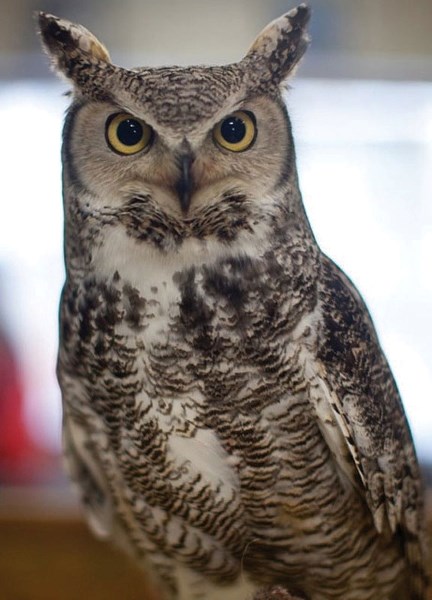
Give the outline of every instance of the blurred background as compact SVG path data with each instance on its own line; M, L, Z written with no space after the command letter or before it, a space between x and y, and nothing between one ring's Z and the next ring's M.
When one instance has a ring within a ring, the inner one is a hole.
M361 0L309 0L313 10L311 27L312 44L287 95L297 147L300 179L307 211L319 244L353 279L367 301L398 383L427 478L432 458L432 0ZM40 48L32 12L42 10L82 23L106 44L114 62L123 66L233 62L241 58L260 30L270 21L293 7L295 2L276 0L98 0L0 0L0 127L1 135L0 290L0 459L0 515L14 523L9 543L27 548L30 529L18 525L33 518L74 519L77 513L76 500L64 477L60 459L61 402L55 376L57 340L57 305L63 278L60 144L63 115L68 104L66 84L55 78ZM11 560L0 564L0 577L7 572L10 583L7 598L40 598L34 588L30 595L9 575L19 563ZM83 549L94 543L81 530ZM91 598L99 597L94 581ZM39 593L46 600L51 597L46 590ZM59 552L58 540L54 535L52 543ZM64 597L77 598L69 589Z

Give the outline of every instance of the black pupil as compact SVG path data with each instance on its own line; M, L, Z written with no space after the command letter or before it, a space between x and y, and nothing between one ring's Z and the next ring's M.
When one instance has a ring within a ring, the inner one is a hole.
M123 144L127 146L133 146L141 141L143 134L143 128L140 122L131 118L129 118L124 120L118 125L117 130L117 134L119 141Z
M222 137L229 143L233 144L241 142L244 138L246 134L246 127L244 121L239 118L234 116L230 116L223 121L220 129Z

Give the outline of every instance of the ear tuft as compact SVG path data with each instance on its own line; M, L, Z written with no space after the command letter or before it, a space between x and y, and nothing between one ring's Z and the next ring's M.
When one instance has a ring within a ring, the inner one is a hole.
M110 63L109 53L105 47L93 34L83 27L52 15L41 12L37 15L38 18L39 28L44 48L52 60L54 68L70 78L75 63L81 58L85 57L89 60L100 61Z
M283 84L284 80L293 74L294 69L307 49L310 40L306 29L311 15L311 10L306 4L302 4L270 23L258 36L244 59L255 72L255 76L261 77L261 81L272 82L278 85Z

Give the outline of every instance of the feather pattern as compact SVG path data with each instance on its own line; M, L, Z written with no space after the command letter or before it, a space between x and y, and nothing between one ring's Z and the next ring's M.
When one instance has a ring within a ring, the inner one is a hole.
M89 524L98 536L112 538L156 576L167 600L274 598L306 598L310 600L424 600L426 587L422 492L415 451L398 392L365 305L350 280L318 249L301 201L290 122L281 94L307 45L308 8L302 4L265 28L242 61L223 67L173 67L127 70L113 65L103 45L85 29L49 15L40 14L41 34L53 64L74 86L72 103L65 121L63 152L66 280L61 299L58 374L63 396L65 458L71 476L79 489ZM109 124L125 112L134 129L151 131L142 150L121 155L108 140ZM238 153L220 144L214 132L239 126L256 128Z

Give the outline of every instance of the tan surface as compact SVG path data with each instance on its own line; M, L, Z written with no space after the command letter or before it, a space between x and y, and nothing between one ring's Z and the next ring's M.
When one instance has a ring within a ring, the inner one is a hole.
M106 543L95 540L82 522L75 520L39 520L35 521L9 520L2 520L0 522L0 599L5 600L151 600L155 598L151 593L142 575L128 559Z

